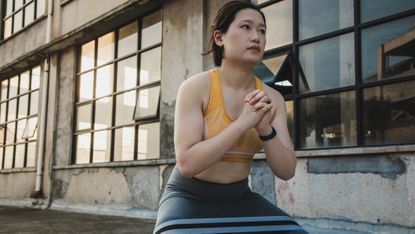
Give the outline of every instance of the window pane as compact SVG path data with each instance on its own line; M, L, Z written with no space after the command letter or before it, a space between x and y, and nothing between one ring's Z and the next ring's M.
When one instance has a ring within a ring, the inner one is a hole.
M37 89L39 88L41 71L40 67L39 66L32 69L32 75L31 86L31 90Z
M134 123L133 117L135 105L136 95L136 90L132 90L134 91L127 92L116 96L116 119L115 123L117 127L118 126L126 124Z
M80 77L79 86L79 100L80 102L92 99L93 97L93 84L94 80L93 76L93 72L92 71L81 75Z
M23 120L21 120L17 122L17 131L16 129L17 133L16 140L17 143L25 141L25 139L23 139L23 136L25 128L27 124L26 125L27 120L25 119Z
M155 116L157 113L159 100L160 92L160 86L150 88L141 90L138 91L138 94L136 106L135 113L134 115L135 119L141 118L149 116Z
M17 95L18 87L18 77L16 76L10 79L9 88L9 98L15 97Z
M13 161L14 147L15 146L9 146L5 148L5 149L4 167L2 168L12 168Z
M8 19L4 21L4 39L5 39L11 36L12 34L12 17L8 18Z
M33 22L34 20L34 3L32 3L28 5L25 8L25 20L24 25L26 26Z
M111 127L112 119L112 112L113 114L112 107L112 97L105 97L107 98L98 99L95 103L95 118L94 129L102 129Z
M15 33L19 31L22 27L23 13L22 9L21 11L20 11L13 16L14 21L13 22L14 27L13 29L13 33Z
M142 35L141 48L144 48L161 42L162 34L162 32L161 11L158 11L148 16L143 19L143 24Z
M77 107L77 130L90 129L91 129L91 110L92 105L89 103L87 104L81 105Z
M77 138L76 160L76 164L80 164L89 163L90 159L90 151L91 137L91 133L89 133L85 134L79 135L75 138Z
M6 16L8 16L12 14L13 10L13 2L9 0L7 1L3 1L4 4L6 4Z
M355 68L354 61L354 40L353 33L342 35L342 36L329 39L299 47L299 59L306 77L306 81L300 81L300 90L302 93L341 87L351 85L353 85L355 80L354 72Z
M415 81L382 86L372 88L368 88L363 91L364 101L363 105L364 115L364 137L366 145L405 143L415 143L415 92Z
M93 40L81 46L81 72L91 69L94 67L94 61L95 41Z
M30 115L37 114L38 112L38 107L39 91L35 91L30 94L31 97L30 102Z
M300 147L303 149L348 146L356 145L356 129L355 96L355 92L344 92L335 94L325 95L299 100L300 110L299 116L300 122Z
M314 1L306 0L299 0L299 31L300 39L304 39L326 33L351 26L353 25L354 11L353 4L353 0L312 0Z
M97 70L96 85L96 97L99 97L107 95L113 93L113 66L112 64L101 68Z
M15 4L14 7L15 11L22 7L24 3L23 0L14 0ZM9 1L11 0L7 0Z
M6 127L7 127L6 136L6 142L7 146L9 144L14 144L15 142L15 134L16 126L16 122L11 122L9 123L8 123Z
M18 118L26 117L28 113L28 99L29 95L24 95L19 97L19 103Z
M159 158L160 138L160 123L158 122L156 123L147 124L141 125L139 127L138 138L137 155L137 159L144 159Z
M161 76L161 46L141 54L141 58L140 79L140 85L142 85L151 82L160 80Z
M38 19L40 15L41 17L45 12L45 0L37 0L37 17Z
M35 166L36 152L37 148L36 147L36 142L32 142L27 144L27 160L26 167L33 167Z
M29 86L30 76L29 71L25 72L20 75L19 94L27 93L29 90Z
M267 50L285 45L293 42L293 30L292 32L293 25L292 4L292 0L286 0L273 4L262 9L266 17L267 25L267 29L266 38L267 42L266 45L265 50Z
M415 1L411 0L396 0L392 1L388 0L375 0L377 1L369 0L361 0L361 21L364 22L385 16L397 13L415 8Z
M288 131L290 135L291 141L293 144L294 142L294 108L293 101L286 101L287 117L287 121Z
M413 33L415 25L415 15L398 21L394 21L389 23L366 29L362 31L362 78L364 82L367 82L397 77L404 75L414 74L414 60L413 45L414 38L410 36L409 31Z
M127 59L118 62L117 73L117 92L125 90L136 87L137 85L137 58L138 57L134 56Z
M259 65L255 67L254 74L264 82L280 92L283 95L288 95L293 93L293 83L292 79L293 75L292 67L289 56L286 54L263 60Z
M5 144L4 140L5 138L5 134L4 136L6 129L6 125L1 125L0 128L0 146L4 146ZM1 151L1 147L0 149Z
M109 162L110 160L111 146L111 132L109 131L101 131L97 132L94 132L94 137L93 158L93 162Z
M114 153L114 161L120 161L133 160L134 158L134 128L136 127L123 127L125 128L120 128L115 130Z
M121 57L126 55L137 51L138 40L137 37L137 30L138 28L137 23L136 21L124 27L120 28L119 32L118 51L118 57Z
M16 111L17 103L17 99L13 99L9 101L8 106L8 114L7 121L11 121L16 119Z
M24 131L22 137L24 139L36 139L36 132L38 119L37 117L33 117L29 119L28 119L24 128Z
M3 101L7 99L8 85L8 81L10 80L5 80L1 81L1 101Z
M6 108L7 102L3 102L5 103L1 103L0 106L0 123L2 123L6 122Z
M15 160L14 168L23 168L24 166L25 148L25 144L18 144L20 145L16 145Z
M98 47L97 64L98 66L104 64L113 60L114 58L114 41L115 39L114 32L112 32L98 38Z

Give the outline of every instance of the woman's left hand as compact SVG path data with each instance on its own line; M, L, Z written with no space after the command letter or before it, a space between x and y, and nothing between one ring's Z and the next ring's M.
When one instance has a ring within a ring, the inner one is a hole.
M275 106L271 106L273 107L264 115L260 121L255 127L259 135L269 135L272 131L270 127L269 127L275 116L276 110ZM256 90L255 91L251 93L246 96L245 101L253 106L255 111L256 111L260 108L260 104L258 103L264 103L268 104L271 103L271 99L268 96L264 91Z

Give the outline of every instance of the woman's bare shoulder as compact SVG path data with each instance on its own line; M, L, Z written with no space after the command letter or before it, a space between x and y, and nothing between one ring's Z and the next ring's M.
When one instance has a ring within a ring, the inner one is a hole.
M183 82L179 90L179 94L178 95L183 97L187 99L191 99L194 101L198 102L201 106L202 110L205 110L207 106L209 100L210 84L210 78L209 80L210 72L208 71L204 72L202 72L194 75Z
M203 72L196 74L189 78L184 81L181 86L182 86L182 89L191 89L195 91L196 88L198 92L200 90L202 90L207 86L205 85L209 85L209 71L205 71L207 72Z
M270 98L276 102L276 104L281 105L279 104L284 104L285 101L284 98L280 92L274 89L267 85L268 84L263 83L264 89L264 90L268 95Z

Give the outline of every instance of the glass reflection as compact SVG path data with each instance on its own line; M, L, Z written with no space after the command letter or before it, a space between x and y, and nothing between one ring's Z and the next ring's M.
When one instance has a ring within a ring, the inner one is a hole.
M93 133L94 135L93 157L93 162L97 163L98 162L109 162L110 160L111 146L111 132L109 131L99 131Z
M16 76L12 78L11 78L9 82L10 82L9 85L9 98L12 98L16 96L18 92L18 77Z
M6 108L7 102L3 102L5 103L1 103L0 106L0 124L6 122Z
M25 72L20 75L19 94L27 93L29 90L29 86L30 76L29 71Z
M306 77L305 81L300 81L300 92L309 92L329 89L353 85L355 80L354 47L354 40L353 33L352 33L306 45L299 48L299 59Z
M10 144L14 144L15 142L16 123L17 122L9 122L6 127L7 127L6 136L6 145Z
M372 88L368 88L363 91L364 103L363 102L364 121L364 134L365 144L369 145L403 143L415 143L415 81L407 82L382 86Z
M7 91L8 93L8 80L4 80L2 81L1 82L1 101L5 101L6 100L8 96Z
M25 7L25 20L24 25L26 26L28 25L34 21L34 3L31 3Z
M114 51L115 45L114 47L115 36L114 32L112 32L98 38L98 49L97 62L97 66L102 65L111 61L114 59Z
M137 86L137 58L138 57L134 56L127 59L118 62L117 71L117 93L118 91L129 90L127 89L133 88Z
M141 54L141 59L140 78L140 85L160 80L161 76L161 46Z
M40 82L41 70L39 66L32 69L32 75L31 86L31 90L38 89L39 87Z
M26 125L27 120L25 119L23 120L17 121L17 131L16 129L17 133L16 140L17 143L22 142L24 141L23 136L25 128L27 124Z
M13 33L15 33L22 29L23 11L21 10L13 16L13 27L14 25L13 29Z
M102 98L97 100L95 103L95 116L94 129L103 129L111 127L112 123L112 97L105 97L107 98Z
M22 7L24 3L24 0L14 0L14 9L15 11Z
M294 145L294 106L293 101L286 101L285 104L286 104L287 116L287 125L289 134L290 134L291 141Z
M8 112L7 121L11 121L16 119L16 115L17 99L13 99L8 102Z
M33 115L38 113L38 102L39 91L35 91L30 94L30 115Z
M12 17L8 18L8 19L4 21L4 33L3 31L4 39L5 39L11 36L12 34Z
M5 147L5 152L4 163L4 167L2 167L6 169L8 168L12 168L13 162L14 146L7 146L9 147Z
M415 62L415 54L413 49L412 49L415 43L414 33L415 21L415 16L411 16L411 17L370 28L362 31L362 78L364 82L368 82L373 81L392 78L414 74L415 70L413 65Z
M23 168L24 166L25 148L25 144L18 144L20 145L16 145L15 152L15 157L14 168Z
M350 146L356 145L356 133L355 92L345 92L320 96L309 98L301 99L299 103L300 107L299 120L300 118L300 147L303 149Z
M128 54L130 54L137 51L138 39L137 34L138 26L136 21L134 21L134 22L124 27L120 28L119 32L118 49L118 57L122 57Z
M138 138L137 155L137 159L146 159L159 158L160 153L160 123L158 122L156 123L147 124L141 125L139 127Z
M37 18L45 13L45 0L37 0L37 8L36 15L37 13Z
M37 117L33 117L28 119L24 128L24 131L22 137L23 139L27 139L31 138L36 139L36 132L38 119Z
M91 129L91 110L92 105L89 103L87 104L81 105L77 107L77 130Z
M94 67L94 62L95 52L94 54L95 48L95 41L93 40L81 46L81 72L91 69Z
M93 81L94 83L93 76L93 72L90 72L83 74L80 76L79 86L79 100L80 102L88 100L93 98Z
M138 93L137 101L136 106L134 117L136 119L145 117L154 116L157 114L159 99L160 90L160 86L156 86L151 88L139 90Z
M97 70L96 85L96 97L100 97L108 95L112 93L113 93L113 66L112 64L100 68Z
M125 128L120 128L115 130L114 155L114 161L120 161L133 160L134 158L134 128L136 127L123 127Z
M29 95L24 95L17 98L19 99L19 103L18 118L26 117L28 112L28 99Z
M3 153L4 148L2 147L0 147L0 169L2 169L4 157L2 156L4 156Z
M411 0L396 0L392 1L388 0L378 0L374 1L370 0L360 0L361 12L361 21L364 22L386 16L404 11L415 8L415 1Z
M158 11L148 16L143 19L143 26L142 33L141 48L144 48L161 42L162 34L162 32L161 11Z
M352 26L353 24L354 13L353 0L315 0L311 1L307 0L299 0L299 34L300 40L326 33L340 29Z
M127 92L116 96L116 126L127 124L134 123L133 117L135 105L136 95L136 90L132 90L134 91Z
M36 142L32 142L27 144L27 158L26 167L33 167L35 166L36 152L37 148L36 146Z
M85 134L79 135L75 138L77 138L76 160L76 164L82 164L89 163L90 159L90 151L91 137L91 133L89 133Z
M267 23L267 27L266 38L267 42L266 45L265 50L267 50L285 45L293 42L293 32L292 30L293 26L292 5L292 0L286 0L271 5L263 8L262 9L266 17Z

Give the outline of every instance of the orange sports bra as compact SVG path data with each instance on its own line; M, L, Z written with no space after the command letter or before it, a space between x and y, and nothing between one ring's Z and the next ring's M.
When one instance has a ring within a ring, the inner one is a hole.
M233 122L233 121L227 113L224 106L224 102L221 84L221 82L217 68L215 68L210 71L210 94L208 106L205 112L203 113L205 122L204 138L207 139L216 135ZM252 159L254 154L263 147L262 143L259 138L255 128L251 128L243 134L229 150L225 154L221 161L232 162L250 162ZM261 82L258 78L255 78L256 89L263 90L263 86Z

